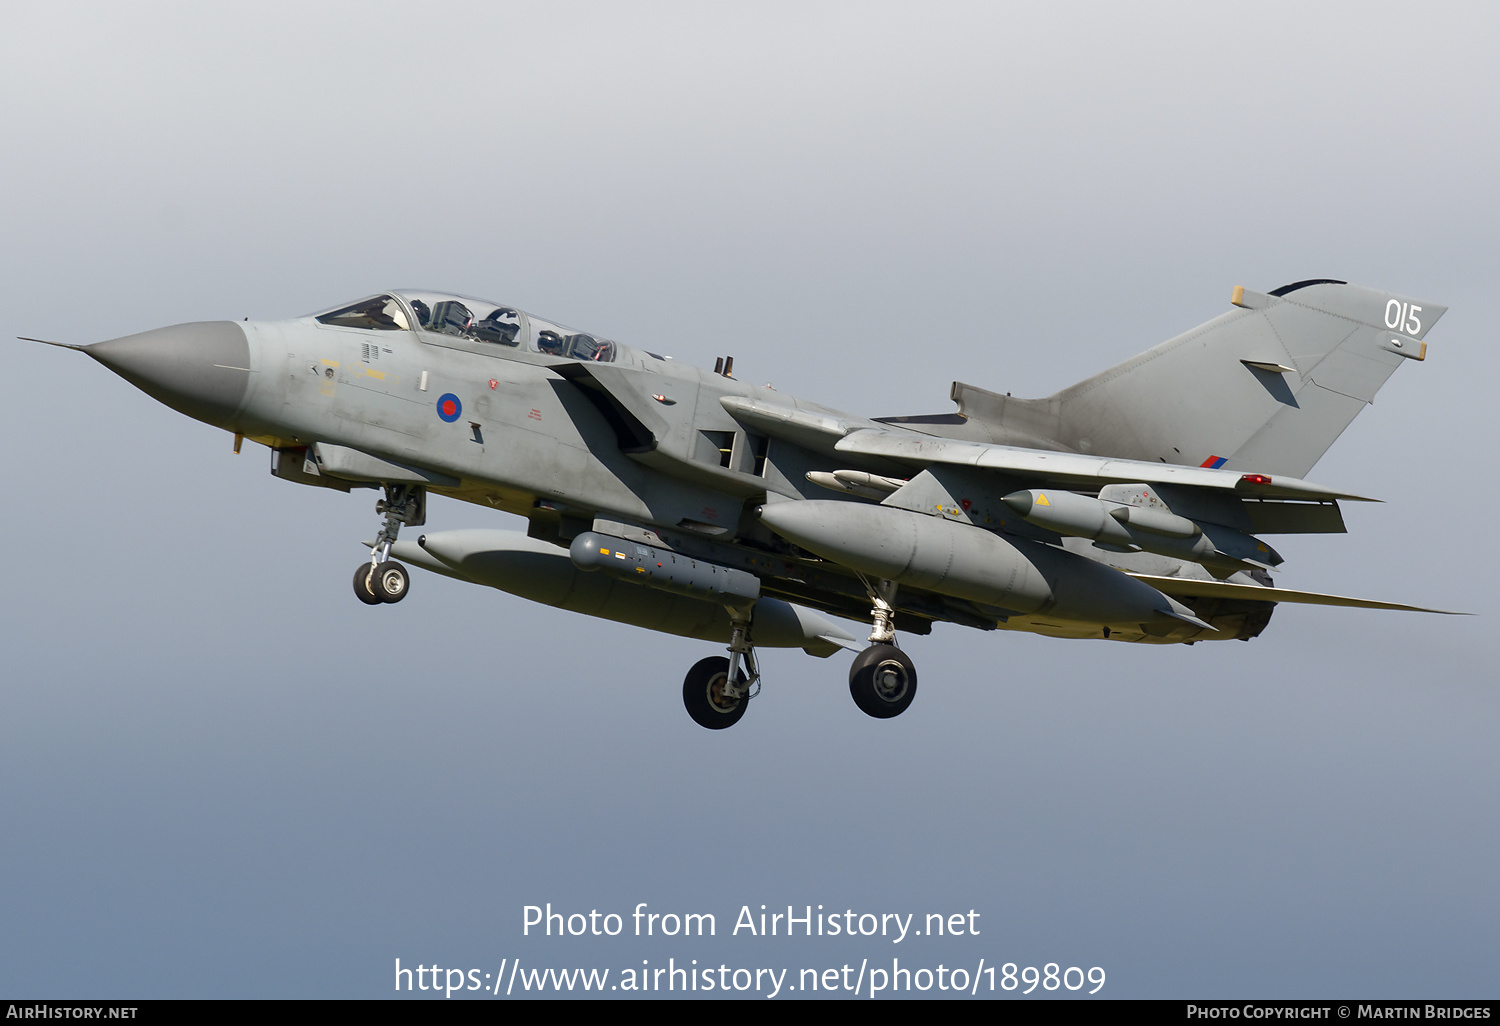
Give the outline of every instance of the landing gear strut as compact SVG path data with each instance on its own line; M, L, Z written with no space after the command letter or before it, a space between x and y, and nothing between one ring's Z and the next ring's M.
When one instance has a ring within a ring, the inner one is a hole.
M361 601L371 605L399 602L409 591L409 573L403 565L389 559L390 550L397 538L401 526L421 524L425 519L425 490L418 486L388 485L385 489L385 499L377 501L376 512L384 515L384 523L372 547L371 560L356 569L353 581L354 592Z
M730 658L711 657L701 660L690 669L684 681L683 698L688 714L699 725L709 729L722 729L733 725L742 717L750 699L759 693L760 675L750 632L753 603L740 606L726 606L731 618Z
M869 639L872 644L855 658L850 670L849 681L851 696L858 707L868 715L878 718L891 718L905 711L914 698L917 686L917 674L912 660L895 645L894 614L895 583L888 580L871 581L862 578L871 599L873 628Z

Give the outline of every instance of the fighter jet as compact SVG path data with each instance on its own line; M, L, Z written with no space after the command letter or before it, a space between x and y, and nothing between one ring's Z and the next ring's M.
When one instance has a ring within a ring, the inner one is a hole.
M1271 575L1284 561L1263 535L1344 532L1339 502L1365 499L1303 478L1400 364L1426 358L1426 337L1444 306L1322 278L1261 293L1237 286L1223 315L1047 398L1023 400L955 381L949 413L866 419L736 379L731 356L705 370L483 299L426 291L394 291L282 321L186 323L77 348L163 403L189 416L269 448L271 475L306 487L377 490L380 528L352 579L356 597L371 606L401 602L411 586L408 565L571 611L728 646L687 670L682 695L691 719L713 730L736 724L761 686L757 648L790 647L821 657L851 649L850 695L868 716L894 718L913 702L919 678L896 633L929 634L934 623L1157 645L1257 637L1280 602L1411 610L1419 607L1278 588ZM433 494L525 517L527 530L401 531L426 525ZM869 622L866 643L840 623Z

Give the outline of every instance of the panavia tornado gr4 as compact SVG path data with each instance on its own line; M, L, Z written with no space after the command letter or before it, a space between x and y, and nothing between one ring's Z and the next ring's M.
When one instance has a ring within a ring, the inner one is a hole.
M682 692L690 717L709 729L734 725L759 689L757 647L797 647L817 657L851 649L850 691L859 709L879 719L897 716L914 700L918 677L895 632L930 633L933 623L1152 644L1255 638L1281 602L1412 610L1417 607L1276 588L1270 573L1283 561L1264 536L1345 531L1339 503L1361 497L1306 481L1303 477L1402 362L1421 359L1444 306L1331 280L1308 280L1262 293L1236 287L1223 315L1045 399L1018 399L954 382L952 413L865 419L736 380L731 357L707 371L481 299L422 291L393 291L317 314L278 322L190 322L76 348L181 413L271 448L271 474L288 482L337 490L378 489L382 527L352 579L355 595L370 606L399 602L409 591L409 565L581 613L729 646L688 670ZM471 502L526 517L528 530L400 531L426 525L432 494ZM870 622L867 644L839 622Z

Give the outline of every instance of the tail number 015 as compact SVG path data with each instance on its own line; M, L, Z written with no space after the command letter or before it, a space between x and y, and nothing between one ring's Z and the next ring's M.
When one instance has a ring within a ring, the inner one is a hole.
M1420 321L1416 315L1422 310L1421 306L1404 303L1395 299L1390 299L1387 304L1385 311L1385 325L1388 329L1401 331L1408 335L1414 336L1421 331Z

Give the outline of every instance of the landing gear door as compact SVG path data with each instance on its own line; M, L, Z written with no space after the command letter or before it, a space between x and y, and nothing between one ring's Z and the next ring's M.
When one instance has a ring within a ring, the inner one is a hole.
M426 525L427 492L424 486L406 486L406 497L408 501L414 503L414 508L404 522L404 526L413 527L421 527Z

